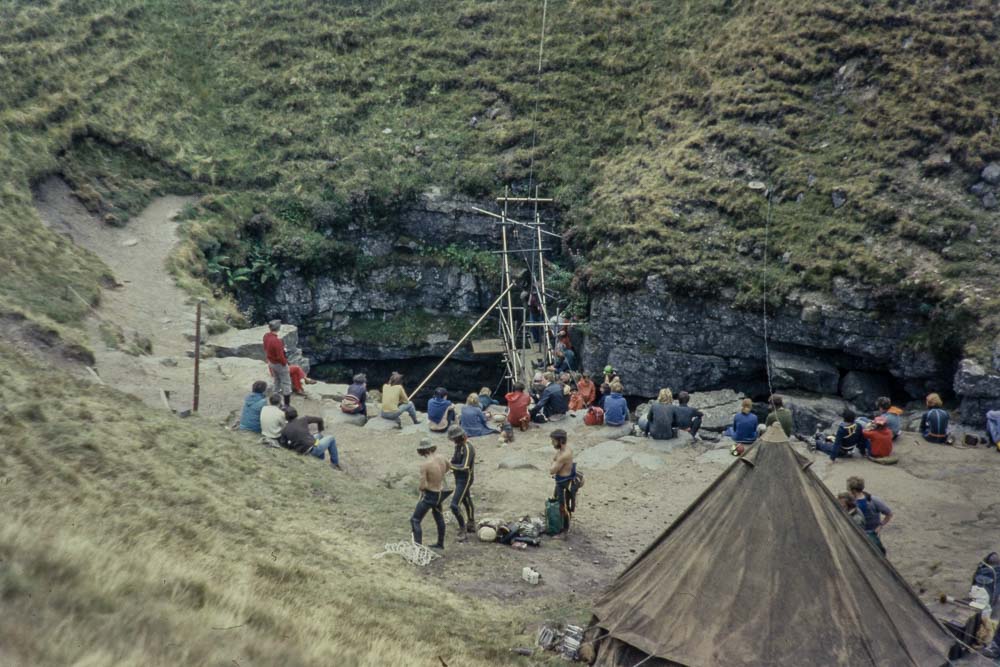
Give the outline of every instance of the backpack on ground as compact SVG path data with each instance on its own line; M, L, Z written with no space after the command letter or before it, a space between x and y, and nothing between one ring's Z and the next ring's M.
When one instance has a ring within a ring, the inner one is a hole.
M551 536L563 532L564 524L559 501L556 499L547 499L545 508L546 528L546 533Z
M602 425L604 424L604 410L600 407L592 404L588 409L584 417L584 424L589 426Z
M989 596L991 606L995 605L1000 597L1000 567L989 565L985 559L979 563L973 578L972 585L981 587L986 591Z
M355 414L361 411L361 402L355 395L348 394L343 397L340 404L340 408L343 413L350 414Z

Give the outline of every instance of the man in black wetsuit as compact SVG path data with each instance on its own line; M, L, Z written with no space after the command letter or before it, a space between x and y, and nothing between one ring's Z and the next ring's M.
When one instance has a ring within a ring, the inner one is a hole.
M451 510L458 522L457 542L463 542L467 540L467 533L476 531L474 512L474 507L471 495L471 487L474 481L475 450L461 426L455 425L449 429L448 436L455 446L454 453L449 466L455 476L455 490L451 502ZM461 509L464 508L466 516L464 518Z

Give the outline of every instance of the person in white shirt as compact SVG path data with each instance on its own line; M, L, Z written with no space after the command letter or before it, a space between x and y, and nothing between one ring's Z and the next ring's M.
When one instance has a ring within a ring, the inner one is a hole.
M278 440L282 430L287 423L286 415L284 411L281 407L282 398L278 393L272 393L268 400L268 405L262 408L260 415L261 431L263 444L269 447L280 447Z

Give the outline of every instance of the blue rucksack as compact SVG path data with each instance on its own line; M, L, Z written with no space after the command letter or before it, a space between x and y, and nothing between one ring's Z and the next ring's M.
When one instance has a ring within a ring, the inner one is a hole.
M872 500L872 496L868 493L864 493L864 499L856 499L856 506L864 518L865 528L866 531L874 531L881 523L879 511L876 509L875 504Z

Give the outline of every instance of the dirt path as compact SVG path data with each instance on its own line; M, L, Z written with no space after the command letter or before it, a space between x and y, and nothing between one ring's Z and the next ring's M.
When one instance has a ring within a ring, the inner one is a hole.
M593 448L643 453L585 468L588 482L581 494L574 532L564 541L546 540L541 548L523 551L475 541L456 546L451 535L445 557L422 572L454 589L476 596L538 601L539 609L562 609L567 615L588 608L594 597L732 461L725 452L708 455L689 447L669 452L649 452L647 444L633 441L601 446L613 434L609 428L572 428L570 440L580 455ZM922 443L913 434L904 434L897 447L901 462L896 466L880 466L860 459L832 464L818 455L814 469L834 493L843 489L847 476L863 475L871 491L887 500L897 515L883 535L892 562L923 597L965 594L974 566L987 552L1000 549L1000 454L983 448L959 449ZM174 216L191 198L163 196L124 228L107 228L80 206L60 179L50 179L39 187L37 207L46 224L66 232L105 261L123 285L105 292L99 318L121 327L129 340L135 333L152 340L153 354L137 356L106 346L96 318L90 330L99 373L106 381L161 409L160 388L170 391L175 408L189 406L193 360L186 355L191 346L185 336L193 331L194 307L165 270L164 261L176 242ZM478 464L474 492L478 517L497 516L511 521L525 514L540 514L552 487L546 468L551 452L545 428L519 435L513 446L501 447L493 437L477 438ZM349 475L374 485L415 488L416 459L412 452L421 434L342 425L333 428ZM262 363L245 359L204 360L202 414L220 418L238 408L253 379L266 379ZM336 413L333 402L296 398L296 406L306 414ZM529 564L543 573L543 586L530 587L520 581L520 570ZM410 506L398 508L399 530L385 541L407 540ZM757 507L738 507L737 512L767 511ZM441 437L440 452L451 455L446 441ZM361 522L367 509L357 508Z

